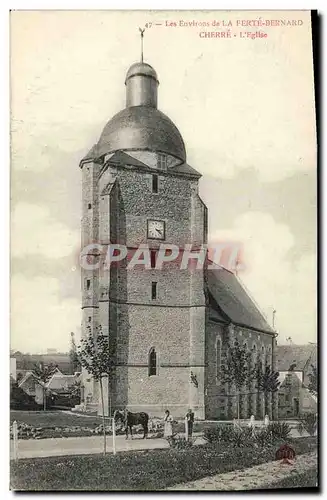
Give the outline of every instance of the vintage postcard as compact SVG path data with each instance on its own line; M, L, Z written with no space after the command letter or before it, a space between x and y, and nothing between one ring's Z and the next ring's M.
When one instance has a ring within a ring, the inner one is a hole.
M55 491L201 491L318 489L318 411L316 189L317 163L317 54L318 21L315 11L65 11L19 10L10 14L11 114L11 340L10 363L10 486L12 490Z

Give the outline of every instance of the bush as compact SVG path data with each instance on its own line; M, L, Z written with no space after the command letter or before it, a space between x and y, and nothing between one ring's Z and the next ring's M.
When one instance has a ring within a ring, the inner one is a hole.
M176 449L181 450L188 449L192 447L194 443L194 440L190 438L188 441L185 437L181 436L172 436L167 438L170 447Z
M290 441L290 436L291 428L288 423L280 422L275 422L268 425L268 426L259 430L255 434L255 440L256 444L260 447L265 447L281 441L284 442Z
M288 441L291 430L290 426L286 423L271 423L266 427L259 430L255 431L250 427L235 428L230 425L217 426L216 428L206 428L204 431L204 439L210 443L228 443L235 447L239 447L256 446L263 447L278 441Z
M272 437L271 433L268 433L266 428L261 428L263 429L259 429L255 434L255 444L260 448L264 448L271 445L272 443Z
M298 432L302 435L304 431L308 432L310 436L314 436L317 430L317 416L315 413L311 412L303 415L297 427Z
M228 443L235 447L244 447L250 445L254 441L253 435L253 431L251 428L247 427L235 429L230 425L222 425L215 428L208 428L204 430L204 439L211 443Z
M204 431L203 435L204 439L210 443L216 442L220 443L221 442L229 442L231 433L231 432L235 431L231 425L224 424L226 425L220 425L216 427L208 427L204 429Z
M10 408L17 410L42 410L42 406L36 403L33 397L24 392L20 387L18 387L17 383L13 383L10 389Z
M291 428L290 425L285 422L273 422L268 425L266 429L267 433L271 435L272 441L288 441L290 437Z
M19 423L18 421L17 426L17 437L20 439L36 439L40 437L41 437L41 430L40 428L36 428L30 425L23 423ZM13 425L11 425L10 428L10 439L13 439Z

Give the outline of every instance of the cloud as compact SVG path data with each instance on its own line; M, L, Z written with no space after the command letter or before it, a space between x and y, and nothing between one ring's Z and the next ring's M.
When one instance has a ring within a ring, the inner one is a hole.
M80 237L79 231L73 231L63 224L52 217L46 206L20 202L14 207L12 215L11 226L12 230L11 235L11 251L13 257L24 258L24 256L36 254L50 258L57 259L67 256L73 252L78 248Z
M276 309L276 327L280 334L279 341L284 341L289 335L295 343L305 343L316 340L316 259L314 254L303 255L293 261L291 256L295 240L288 226L284 224L277 223L271 215L263 212L247 212L237 218L232 229L219 231L213 234L209 240L213 241L220 240L241 242L243 246L243 258L244 270L239 273L239 277L266 316L271 324L273 309Z
M43 351L50 347L54 347L60 350L67 351L69 347L70 331L76 332L80 330L80 301L76 299L60 300L60 281L54 278L35 277L34 279L27 278L22 274L14 274L11 281L11 347L16 350L32 352L38 352Z

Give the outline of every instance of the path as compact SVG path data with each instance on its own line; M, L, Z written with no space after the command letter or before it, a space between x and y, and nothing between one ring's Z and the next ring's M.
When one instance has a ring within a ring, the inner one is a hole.
M96 454L103 452L103 436L89 436L87 437L79 437L59 438L18 440L18 458L30 458L54 456ZM116 452L122 451L139 450L163 448L169 448L168 442L162 438L143 439L139 437L135 437L132 441L131 439L126 440L124 436L116 436ZM107 443L107 452L112 454L112 437L108 436L106 441ZM13 459L13 442L11 439L10 446L10 455ZM203 439L199 436L196 441L196 444L204 444Z
M204 490L227 491L234 490L249 490L267 487L267 485L272 486L276 482L292 474L298 474L317 467L317 453L315 452L309 454L299 455L295 460L293 465L288 465L275 461L262 464L243 470L237 470L208 477L194 481L177 485L167 489L172 490L189 490L193 491Z

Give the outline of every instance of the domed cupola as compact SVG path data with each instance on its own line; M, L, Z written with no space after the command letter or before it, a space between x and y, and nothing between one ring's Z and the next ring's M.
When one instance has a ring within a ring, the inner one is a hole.
M159 81L156 72L152 66L143 62L143 55L141 62L134 63L127 72L125 80L126 90L126 108L115 115L105 126L99 140L94 149L93 155L99 158L109 153L121 150L126 151L149 151L157 153L161 153L172 156L180 162L186 162L186 152L184 142L179 131L172 121L163 113L157 109L157 98Z
M156 71L149 64L142 62L132 64L127 73L125 82L126 88L126 107L137 106L150 106L156 108L157 106L157 88L159 83L157 77Z

